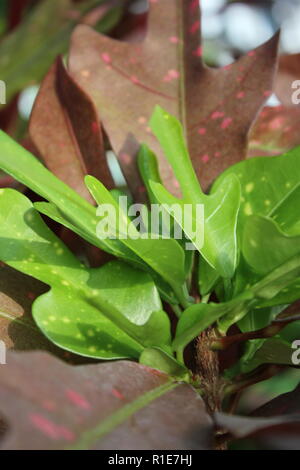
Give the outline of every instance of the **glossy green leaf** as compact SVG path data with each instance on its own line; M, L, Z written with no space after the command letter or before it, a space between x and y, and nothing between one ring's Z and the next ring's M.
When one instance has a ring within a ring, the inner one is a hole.
M201 258L199 264L198 274L199 288L201 295L204 296L210 293L211 293L217 282L219 278L220 277L218 272L208 264L204 258Z
M254 284L247 287L242 294L227 302L216 304L213 303L207 304L200 303L192 306L185 310L181 316L177 327L176 336L173 345L173 349L183 348L201 332L218 320L218 328L222 334L225 334L232 325L240 321L241 319L255 308L261 308L271 306L282 305L290 302L285 302L280 295L286 289L285 301L288 296L299 295L299 284L297 293L293 292L289 293L289 288L294 285L295 279L300 278L300 256L297 255L280 266Z
M163 351L158 348L150 348L144 350L140 357L140 363L166 373L171 377L175 377L179 380L183 380L188 381L189 375L187 368L181 364L172 356Z
M284 305L282 306L276 307L256 308L246 314L238 323L239 329L243 332L249 332L259 330L266 327L272 323L272 321L288 306ZM239 369L239 373L244 370L242 365L250 363L256 354L258 350L262 347L266 340L264 339L257 339L246 342L244 351L242 356L234 367L235 375Z
M116 233L118 237L122 238L122 242L166 281L171 285L174 291L181 299L182 295L182 287L185 281L186 276L185 271L185 259L184 252L176 240L172 239L162 238L156 235L152 240L152 233L146 233L146 238L138 231L133 223L103 184L93 177L87 176L85 179L86 184L91 193L99 205L106 204L114 209L112 216L108 213L108 224L113 234Z
M271 216L277 223L282 230L286 233L290 235L300 235L300 218L297 211L294 209L300 206L300 177L299 179L299 183L293 191L289 193L285 199L272 211Z
M242 200L241 209L239 215L239 233L242 233L244 225L248 217L252 215L261 215L273 217L282 204L285 209L285 216L280 220L284 225L285 221L291 226L299 220L297 212L290 207L289 211L286 210L286 203L291 202L294 197L293 205L299 201L299 191L300 179L298 170L300 163L300 146L283 155L275 157L262 157L245 160L229 168L218 178L213 187L214 191L224 184L224 180L230 175L234 175L238 177L240 181L242 190Z
M37 300L33 307L35 319L48 338L65 349L92 357L110 358L123 357L139 357L144 347L159 346L167 349L170 342L170 326L168 317L161 309L161 303L156 289L150 276L119 262L111 262L101 268L89 269L83 266L53 233L47 227L26 197L16 191L7 189L0 192L0 259L15 269L32 276L51 286L52 290Z
M299 298L299 288L300 284L297 280L300 276L300 256L297 255L252 285L248 284L244 292L249 296L251 292L253 298L248 306L248 311L252 311L255 308L260 308L276 306L281 306L293 302ZM247 312L246 310L243 315L227 314L219 320L219 328L222 333L226 333L230 326L237 322L239 322Z
M96 208L90 204L73 190L55 176L48 170L32 155L2 131L0 131L0 167L9 174L38 194L56 206L62 216L60 222L63 222L66 227L74 226L86 240L112 254L132 261L138 263L139 259L127 248L118 240L100 239L96 236L96 229L98 221L96 214ZM53 210L48 210L48 216L53 216ZM57 210L54 219L57 220Z
M203 331L223 316L229 314L236 319L238 319L245 315L250 308L251 302L253 299L253 295L249 292L240 297L229 302L217 304L213 303L206 304L202 303L197 304L190 307L184 311L179 320L176 332L176 336L173 342L173 349L175 350L182 349Z
M159 171L157 159L155 155L149 148L147 145L143 144L140 149L138 156L138 165L140 174L146 187L150 203L153 204L157 204L158 202L153 193L150 185L150 181L153 181L162 184L162 180Z
M277 364L293 366L292 359L293 349L291 348L291 344L286 341L276 338L272 338L264 341L262 346L250 357L244 357L242 361L240 361L240 373L248 373L260 366L264 364Z
M236 228L237 218L240 205L240 189L238 179L234 176L229 176L217 191L208 196L203 193L201 189L188 154L184 140L182 126L176 119L167 113L161 107L157 107L151 120L151 128L160 143L180 185L183 197L182 199L178 199L173 196L159 183L155 181L150 183L151 190L159 202L168 206L179 205L186 215L187 204L191 204L191 216L183 221L176 213L169 209L177 223L182 227L186 235L192 242L208 263L220 273L224 278L231 278L235 271L237 260L237 251ZM204 219L202 225L198 211L202 204L204 210ZM204 238L198 237L201 232Z
M285 234L278 226L276 222L265 217L253 216L247 220L245 226L242 250L246 261L251 268L261 277L272 272L290 260L300 253L300 236L293 236ZM264 304L264 306L269 305L277 305L290 303L300 298L300 281L299 276L296 271L294 276L289 277L288 282L283 285L281 290L271 301ZM292 270L295 269L294 263Z
M265 217L259 216L250 216L245 225L242 247L242 251L246 261L254 271L261 275L266 275L276 268L296 255L300 252L300 236L289 236L282 232L274 221Z

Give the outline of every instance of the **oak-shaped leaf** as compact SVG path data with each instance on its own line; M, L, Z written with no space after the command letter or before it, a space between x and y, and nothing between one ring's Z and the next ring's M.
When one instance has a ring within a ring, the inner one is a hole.
M68 61L70 74L93 99L97 106L101 119L133 193L140 196L142 189L135 162L135 158L141 142L145 142L158 155L164 184L174 193L176 188L171 170L162 157L161 149L154 141L148 123L155 105L159 105L181 120L195 170L204 190L229 165L245 158L247 147L247 134L260 108L271 93L277 55L278 35L229 66L219 69L208 68L203 62L200 40L200 23L199 2L195 0L159 0L150 3L147 38L142 42L131 44L110 39L97 33L88 27L80 25L74 32Z
M67 72L61 58L59 57L46 76L43 82L31 116L30 127L30 135L39 155L50 170L82 196L91 201L91 197L84 184L84 177L88 174L98 177L110 190L113 186L113 181L107 165L100 123L93 103L83 90L77 85Z
M213 424L211 418L207 415L203 401L193 389L186 385L176 383L163 373L135 363L125 361L95 365L71 367L45 353L10 353L8 357L8 364L1 370L0 383L0 413L8 427L0 442L0 449L51 450L72 449L161 450L168 449L177 450L207 449L211 448L213 435Z

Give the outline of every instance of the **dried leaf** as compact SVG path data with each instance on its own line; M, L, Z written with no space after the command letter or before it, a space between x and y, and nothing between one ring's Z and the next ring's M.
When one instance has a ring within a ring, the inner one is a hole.
M188 386L172 382L165 374L131 362L119 362L88 366L70 367L45 353L31 353L21 354L13 353L8 356L8 364L1 369L0 384L0 410L8 427L0 445L0 449L117 449L150 449L208 449L211 445L213 423L205 411L203 400Z
M277 53L278 35L245 56L231 66L216 70L206 67L201 60L202 52L199 39L200 21L198 1L168 0L151 2L148 35L144 42L136 44L118 42L98 34L86 26L78 26L74 32L69 60L70 73L94 100L113 147L119 157L121 165L134 193L140 193L141 189L134 157L142 140L159 155L162 176L167 188L175 192L174 177L148 127L148 121L157 103L172 114L180 118L184 126L190 152L196 172L205 190L222 170L246 156L247 133L258 111L271 92Z

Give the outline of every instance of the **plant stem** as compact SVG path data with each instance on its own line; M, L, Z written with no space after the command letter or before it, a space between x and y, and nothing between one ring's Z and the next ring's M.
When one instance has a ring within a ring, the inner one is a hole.
M181 314L182 314L182 310L179 305L171 304L173 305L170 305L173 311L178 318L180 318Z
M181 363L182 364L184 364L184 356L183 352L184 353L183 349L179 349L176 351L176 355L177 361Z
M196 362L197 372L200 378L201 386L204 392L203 394L203 398L206 404L208 410L211 414L221 409L222 393L222 389L219 371L219 363L218 354L210 349L211 342L216 339L216 333L214 328L210 327L199 335L196 341Z

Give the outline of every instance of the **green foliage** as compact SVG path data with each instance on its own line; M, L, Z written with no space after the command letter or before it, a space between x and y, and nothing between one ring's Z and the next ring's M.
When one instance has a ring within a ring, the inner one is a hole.
M293 167L300 165L300 152L297 148L284 157L262 158L242 162L230 168L218 179L208 195L204 194L195 175L185 144L182 129L177 120L157 106L150 123L180 184L182 199L175 198L163 187L155 155L146 145L141 147L138 163L151 203L160 203L172 219L171 226L180 225L184 233L184 241L167 238L160 233L140 232L137 225L144 219L132 220L119 200L120 192L109 191L95 177L87 176L84 182L99 207L112 207L115 215L101 213L51 173L38 161L4 134L0 133L0 167L48 201L32 204L26 197L13 190L2 190L0 201L1 227L0 259L12 267L49 285L50 291L38 298L33 305L33 316L38 326L53 343L69 351L85 356L104 359L127 358L139 359L142 364L154 367L178 378L189 381L188 371L182 362L184 348L204 330L216 323L222 339L232 324L237 324L243 333L266 327L289 304L299 298L300 272L300 238L299 221L294 209L299 197L299 178ZM100 268L92 269L80 263L43 222L37 211L67 227L89 242L122 260L110 262ZM264 351L271 345L275 352L264 363L275 361L286 364L288 360L276 360L281 351L287 351L289 344L283 336L272 340L257 339L247 343L243 357L234 369L245 373L264 362ZM197 220L197 205L204 207L204 245L199 244L199 234L191 233L184 220L169 208L173 204L192 207L190 227L194 227ZM196 267L193 262L194 256L184 246L188 240L196 247L199 259L199 294L206 297L199 303L189 290L191 274ZM160 297L169 303L179 317L173 341L168 316L163 310ZM212 294L219 298L219 303L207 301Z

